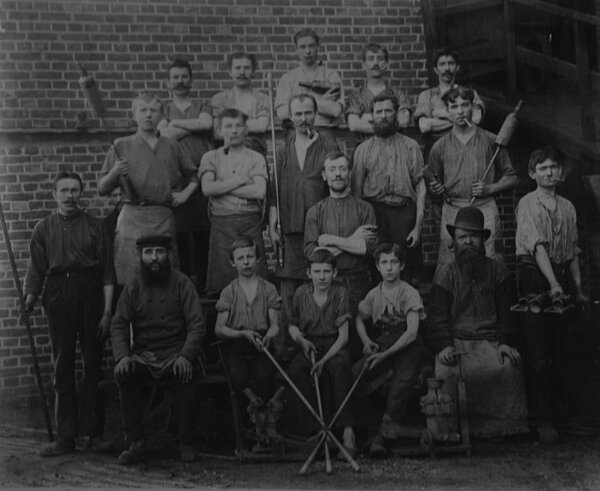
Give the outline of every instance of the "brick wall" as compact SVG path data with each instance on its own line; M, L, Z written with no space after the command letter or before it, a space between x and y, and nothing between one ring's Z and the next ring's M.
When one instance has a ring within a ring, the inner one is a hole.
M206 99L230 85L225 58L232 50L245 50L257 54L260 62L256 85L266 88L265 73L271 71L275 80L284 72L296 66L292 34L303 26L313 27L322 38L321 57L330 67L340 71L346 88L359 83L363 74L359 57L362 46L369 41L384 43L391 51L390 75L413 99L426 84L423 32L419 0L33 0L0 0L0 192L21 282L25 274L28 243L33 225L55 208L51 193L51 177L61 168L81 173L86 183L84 202L90 213L102 216L111 208L110 200L98 197L95 184L109 140L130 131L130 100L141 90L154 90L166 98L165 69L171 59L179 57L189 60L193 68L197 96ZM25 332L19 320L17 299L3 238L0 250L0 394L3 406L19 396L36 396L31 356ZM99 130L99 120L88 113L78 82L79 74L77 62L83 63L99 84L109 114L107 122L112 134L106 135ZM45 318L39 306L32 317L33 330L47 392L51 393L51 356ZM88 131L77 131L77 119L88 115ZM348 134L340 133L345 145Z
M340 71L346 87L360 83L362 73L359 55L362 44L372 40L387 45L391 53L391 77L398 82L415 102L417 93L427 85L420 4L419 0L99 0L52 1L48 0L0 0L0 192L21 281L26 269L28 243L33 225L56 207L51 196L51 177L60 169L76 170L86 179L84 202L90 213L102 216L110 210L110 200L98 197L95 184L109 140L131 131L129 110L131 98L140 90L152 89L167 97L164 85L166 64L176 56L190 60L194 69L196 94L205 99L230 85L224 61L227 54L234 50L246 50L259 54L258 84L264 88L263 73L271 70L275 79L295 65L292 34L304 25L313 26L322 37L322 56L329 66ZM18 400L35 400L36 391L30 352L23 327L19 323L18 307L5 245L1 240L0 255L0 407ZM76 117L87 110L79 87L76 60L83 62L99 83L109 113L110 136L98 130L99 120L89 115L89 131L76 131ZM51 356L45 319L39 306L32 317L33 330L47 392L51 393ZM504 243L509 265L514 266L514 197L508 194L499 200L505 233ZM436 260L438 231L428 205L422 240L427 264L431 266ZM513 153L521 175L529 152L539 144L526 134ZM347 132L340 130L335 134L347 151L352 151ZM528 190L525 184L517 196ZM490 129L498 130L497 120Z
M272 71L275 78L296 65L292 34L301 27L312 26L322 37L322 57L330 67L340 71L346 85L357 83L363 74L358 58L362 46L369 41L381 42L389 47L391 53L390 74L411 96L415 96L425 80L423 28L420 13L420 2L412 0L140 0L1 0L0 5L0 72L0 90L3 94L0 127L6 129L75 129L75 116L85 107L78 83L78 62L82 62L95 76L104 94L111 125L127 128L131 98L140 90L149 89L164 92L165 68L173 57L189 59L195 71L195 86L200 97L206 98L230 85L224 57L233 50L246 50L257 54L261 65L260 78L268 71Z

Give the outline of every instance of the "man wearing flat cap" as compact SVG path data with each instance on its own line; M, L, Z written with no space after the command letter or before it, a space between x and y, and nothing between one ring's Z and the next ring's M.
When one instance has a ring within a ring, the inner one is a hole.
M455 259L441 270L432 287L430 299L429 322L425 334L429 345L436 354L436 377L445 380L444 390L453 396L456 392L456 381L462 368L462 376L465 382L470 433L478 437L494 437L527 432L527 410L523 374L520 368L521 359L517 350L511 346L516 329L516 319L509 307L514 303L514 285L506 266L498 260L486 257L484 243L491 233L489 229L484 228L484 214L476 207L460 208L453 225L447 225L447 230L454 243Z
M192 282L187 276L171 268L170 257L172 242L169 236L148 236L137 239L136 243L140 259L140 272L124 289L119 299L111 327L111 337L115 366L114 373L119 388L125 433L130 447L119 455L118 463L125 465L136 463L144 458L145 448L143 433L143 384L153 380L171 381L177 390L175 416L182 461L191 461L195 457L192 445L196 387L194 381L198 374L197 363L205 333L205 327L199 298Z

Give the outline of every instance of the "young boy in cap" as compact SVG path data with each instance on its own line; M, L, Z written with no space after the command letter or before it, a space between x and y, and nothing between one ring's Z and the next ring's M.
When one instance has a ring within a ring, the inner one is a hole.
M364 358L355 367L354 372L359 372L365 362L369 367L361 382L359 393L365 399L367 387L371 381L390 369L393 371L384 412L378 432L371 444L369 451L371 456L378 457L387 455L386 440L398 438L398 425L405 411L408 397L419 375L422 363L422 351L418 336L419 323L425 316L421 298L417 290L400 278L406 262L406 252L399 244L385 243L377 247L374 253L376 266L382 278L382 282L368 293L359 305L356 323L358 334L362 342ZM370 337L366 324L367 320L372 323L373 329Z

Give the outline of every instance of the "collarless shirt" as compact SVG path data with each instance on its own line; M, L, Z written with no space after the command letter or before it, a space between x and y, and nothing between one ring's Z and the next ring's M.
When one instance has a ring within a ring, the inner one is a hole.
M163 137L158 137L155 147L153 149L138 133L130 136L118 139L108 152L101 172L104 176L111 171L118 156L126 159L130 165L128 176L137 194L139 199L170 205L172 192L181 190L183 181L197 182L196 167L190 158L183 153L176 141ZM130 196L126 187L122 190L125 201L134 201L136 197Z
M242 330L246 329L264 333L269 327L269 320L268 313L269 309L280 310L281 300L273 284L257 276L258 280L256 294L252 302L248 302L246 295L240 283L239 278L234 279L229 285L224 288L215 307L218 312L228 312L227 327L237 330Z
M452 130L434 144L429 155L429 166L433 172L439 176L443 183L450 198L465 199L470 199L472 195L472 182L481 179L494 153L495 135L476 126L475 131L467 142L462 142ZM506 148L500 147L498 154L492 167L484 180L484 184L492 184L502 177L509 176L516 176L516 172L512 164Z
M265 159L262 155L248 148L244 147L240 153L226 152L221 148L207 152L202 158L198 174L200 180L205 173L210 172L215 176L215 180L223 180L238 175L247 176L253 178L263 178L267 183L268 177ZM217 216L224 216L254 213L261 210L261 201L238 197L230 193L222 194L224 195L209 197L211 214Z
M207 130L202 132L193 132L177 140L183 151L193 162L196 168L200 165L200 161L203 154L207 151L213 148L211 140L211 130ZM201 114L205 113L212 116L213 112L209 104L192 99L190 105L186 107L184 111L180 110L172 100L166 107L165 118L169 121L176 119L182 119L186 120L193 119L198 119Z
M327 293L327 298L325 302L322 306L318 305L313 296L314 288L313 283L307 283L299 287L296 291L293 299L290 320L290 324L298 327L301 332L309 336L320 337L336 336L341 326L352 318L350 313L348 292L346 288L341 285L333 283Z
M415 140L397 133L385 139L378 136L372 137L358 146L355 152L352 173L352 191L355 196L370 201L381 201L387 196L393 196L409 198L416 202L417 195L416 186L422 177L424 164L419 145Z
M577 245L578 241L578 234L575 208L570 201L557 194L554 198L545 195L537 189L523 197L519 202L516 209L517 227L515 238L517 256L526 256L535 257L535 249L538 244L544 245L551 261L556 264L562 264L572 261L580 251ZM549 200L555 202L550 204Z
M374 209L369 203L353 196L349 195L342 198L334 198L330 196L319 202L308 210L306 219L305 232L305 254L307 258L318 245L319 236L323 234L330 234L344 238L350 237L361 225L376 225ZM364 256L350 253L344 251L337 258L337 266L340 273L351 274L362 270L367 267L368 262L366 258L371 255L377 242L375 238L366 244L367 250Z

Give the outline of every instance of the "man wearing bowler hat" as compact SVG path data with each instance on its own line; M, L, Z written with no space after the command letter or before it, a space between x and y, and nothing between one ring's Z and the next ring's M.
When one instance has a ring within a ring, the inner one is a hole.
M119 389L125 434L130 447L119 455L118 464L127 465L142 461L146 453L143 432L143 384L153 380L164 380L177 390L175 418L182 461L193 461L195 456L192 446L196 387L193 382L199 373L197 363L205 333L205 327L199 298L192 282L185 274L171 268L170 257L172 242L170 236L144 236L136 241L140 262L140 272L124 289L119 299L111 327L111 337L115 366L114 373ZM132 329L132 343L130 332L130 325Z
M432 287L430 300L429 323L426 333L428 343L436 355L436 377L445 380L444 389L449 394L456 395L456 380L461 373L466 385L468 417L471 434L478 437L494 437L527 432L527 409L523 374L520 368L521 357L517 350L511 346L516 330L516 319L509 307L514 303L514 284L506 266L500 261L485 256L484 242L492 232L484 227L484 214L477 207L466 207L459 210L453 225L447 225L447 230L454 243L455 259L441 270Z

